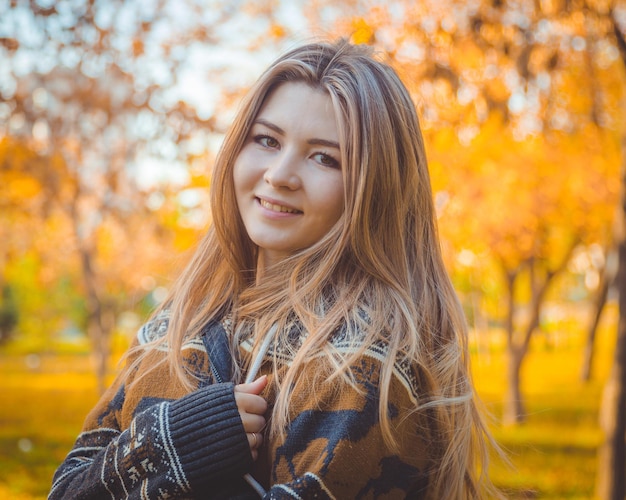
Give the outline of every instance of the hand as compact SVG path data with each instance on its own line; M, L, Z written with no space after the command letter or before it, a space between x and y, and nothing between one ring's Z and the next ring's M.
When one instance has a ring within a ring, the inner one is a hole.
M265 375L248 384L240 384L235 386L235 399L244 428L247 435L253 460L256 460L258 456L258 450L262 444L263 440L263 436L262 432L266 422L264 415L267 410L267 402L259 395L263 390L267 384L267 377Z

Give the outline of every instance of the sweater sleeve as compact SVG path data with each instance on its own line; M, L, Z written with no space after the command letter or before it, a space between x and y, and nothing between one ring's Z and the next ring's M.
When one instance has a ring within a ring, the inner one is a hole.
M102 418L94 420L106 425L87 427L79 436L73 448L55 474L49 499L148 498L174 498L189 497L194 490L206 489L212 482L225 477L240 477L250 468L252 460L245 432L235 402L233 385L229 383L207 386L173 401L154 401L136 414L126 429L122 430L113 418ZM109 407L123 396L123 386L110 401L101 402L100 407Z
M393 431L399 445L397 450L391 450L383 439L379 418L379 403L378 388L380 364L377 360L365 358L353 370L356 381L354 388L346 384L338 391L335 383L321 383L314 389L295 390L290 405L292 418L283 438L278 437L270 440L269 448L271 483L266 498L420 498L427 486L427 448L425 436L418 431L419 425L410 410L415 406L405 385L395 375L391 383L388 411Z

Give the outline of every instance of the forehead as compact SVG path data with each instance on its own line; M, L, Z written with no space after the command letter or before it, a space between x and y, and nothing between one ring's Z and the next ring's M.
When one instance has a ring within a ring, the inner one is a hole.
M279 101L292 100L298 101L301 100L306 100L310 98L321 100L330 100L329 94L321 88L309 84L303 81L287 81L276 85L268 91L263 100L259 113L272 104L276 105Z
M269 121L281 128L287 127L291 130L311 134L332 135L328 139L339 141L337 118L331 97L327 92L302 82L286 82L273 89L267 96L257 116L255 121Z

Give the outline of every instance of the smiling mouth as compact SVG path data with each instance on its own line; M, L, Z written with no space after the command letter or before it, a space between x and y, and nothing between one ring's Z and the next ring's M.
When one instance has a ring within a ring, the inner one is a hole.
M260 205L264 208L275 212L288 213L298 214L303 213L302 211L292 208L276 204L271 203L265 200L258 198Z

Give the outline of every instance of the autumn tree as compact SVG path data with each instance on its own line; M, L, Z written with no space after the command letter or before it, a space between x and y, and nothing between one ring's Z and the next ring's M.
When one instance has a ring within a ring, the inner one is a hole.
M186 161L194 151L206 149L207 135L215 130L212 109L195 108L180 97L179 79L189 63L187 51L216 44L223 19L233 14L233 10L217 1L215 11L195 2L75 1L11 0L9 10L0 16L0 57L5 65L5 73L0 84L0 136L22 141L35 153L28 162L28 170L37 170L36 176L22 175L23 180L37 185L41 195L33 196L62 211L72 230L62 251L75 256L85 301L86 326L98 357L98 371L102 387L106 364L108 340L116 315L140 289L139 284L150 242L155 236L157 218L150 218L149 190L142 188L141 183L153 186L176 170L186 176ZM6 173L17 172L17 156L9 155L3 158ZM19 213L26 201L10 205ZM151 171L145 165L161 165Z
M2 339L7 342L14 335L12 330L19 326L22 330L32 320L31 313L36 312L23 309L22 295L27 295L22 284L34 274L17 270L30 260L32 269L34 260L37 260L35 275L42 285L49 285L49 278L53 279L59 276L64 266L59 262L54 265L38 265L50 261L51 248L36 241L40 235L45 235L47 244L56 243L56 235L64 233L56 224L53 205L50 201L52 195L59 187L55 179L48 177L55 167L55 159L41 154L29 146L28 142L16 138L0 137L0 183L3 187L0 193L0 283L4 295L0 301L0 306L3 328ZM32 252L36 248L40 249L39 257L35 259ZM46 311L39 309L40 319L46 316ZM61 240L57 243L62 246L65 242ZM54 228L54 235L48 230ZM47 226L44 221L51 222Z
M11 10L2 21L10 26L10 37L3 38L4 50L3 58L8 61L12 77L3 89L3 111L10 116L3 134L27 140L44 155L53 152L60 158L56 163L39 161L40 166L57 188L45 197L62 208L71 223L72 233L68 250L76 252L80 266L85 297L86 328L98 357L98 374L102 391L106 367L107 341L113 326L114 298L105 293L97 264L101 230L110 218L124 215L137 207L134 188L125 170L126 164L134 153L129 138L133 115L128 112L139 106L130 101L133 96L130 78L120 65L122 61L114 59L103 49L113 36L95 22L97 14L93 5L64 2L48 5L35 2L13 2Z
M605 386L600 415L600 423L605 435L600 447L596 488L597 497L615 500L626 498L626 127L623 126L621 139L622 153L620 200L617 211L614 236L617 248L618 261L616 282L618 291L618 306L619 314L616 346L611 374ZM626 6L621 1L611 6L610 17L612 30L621 56L622 68L622 76L626 71L626 37L624 33L624 23L619 21L626 16ZM624 116L624 101L619 108Z
M318 23L333 16L339 33L352 33L353 40L371 44L385 52L398 69L418 103L429 150L437 201L440 206L442 232L456 248L498 265L484 268L499 269L502 298L498 316L505 328L509 361L505 421L518 422L525 418L520 384L522 367L533 333L540 328L544 304L575 249L594 243L606 248L617 190L619 114L615 112L624 84L615 69L618 62L615 37L609 32L609 6L601 2L566 1L398 2L391 3L354 1L322 3Z

